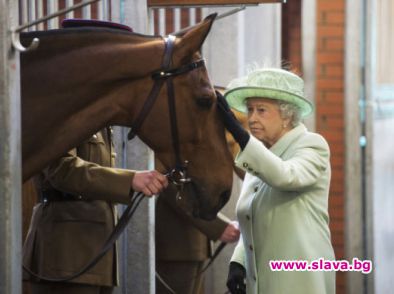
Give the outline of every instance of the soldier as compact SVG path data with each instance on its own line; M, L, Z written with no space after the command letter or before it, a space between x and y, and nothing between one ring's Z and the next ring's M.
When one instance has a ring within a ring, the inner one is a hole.
M78 271L95 257L112 231L117 221L116 203L129 204L133 192L142 192L147 196L151 196L160 192L168 185L167 178L157 171L136 171L114 168L115 155L112 144L112 131L109 127L102 130L49 166L40 176L38 183L42 201L34 207L33 214L28 235L23 250L23 259L26 266L41 276L58 278L68 276ZM103 256L95 266L80 276L68 282L51 282L40 280L28 275L31 285L33 294L57 294L64 293L83 294L98 293L103 294L112 293L114 286L118 285L118 270L116 245Z

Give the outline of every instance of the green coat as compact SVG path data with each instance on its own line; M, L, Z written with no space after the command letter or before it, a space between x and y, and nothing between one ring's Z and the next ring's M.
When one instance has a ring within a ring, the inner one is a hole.
M134 171L113 168L115 153L111 152L109 137L104 130L93 136L52 164L45 170L39 183L41 189L47 189L53 187L59 190L81 196L81 200L75 201L56 201L45 204L39 203L34 208L30 228L23 249L23 262L35 272L48 277L65 277L78 271L97 254L112 231L117 220L115 203L129 204L130 200L129 194ZM116 256L116 250L110 250L93 268L72 282L106 286L112 286L118 284Z
M247 272L247 294L335 294L335 272L281 271L270 271L269 260L303 260L310 261L319 259L334 260L335 256L330 239L328 208L328 198L331 172L329 158L329 147L324 138L317 134L308 132L302 123L286 134L269 150L258 140L252 136L243 151L239 153L236 159L236 164L247 172L236 209L242 236L231 259L244 265Z

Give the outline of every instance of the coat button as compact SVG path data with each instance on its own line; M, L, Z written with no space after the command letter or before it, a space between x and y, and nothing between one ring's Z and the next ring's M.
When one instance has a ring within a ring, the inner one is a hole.
M244 161L243 166L245 168L249 167L248 166L248 163L245 163Z
M249 248L252 252L253 250L253 246L251 245L250 244Z
M254 189L254 192L257 192L259 187L257 185Z
M257 281L257 279L255 275L253 277L254 281Z
M93 136L94 139L97 139L98 137L95 133Z
M248 215L246 215L246 219L249 220L250 220L250 216Z

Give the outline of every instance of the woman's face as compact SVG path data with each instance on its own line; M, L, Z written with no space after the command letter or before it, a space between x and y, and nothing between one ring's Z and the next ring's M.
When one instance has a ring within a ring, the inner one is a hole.
M282 119L277 101L271 99L256 97L251 97L246 100L246 104L248 112L248 124L252 135L261 141L269 148L273 145L287 132L291 129L291 127L288 119Z

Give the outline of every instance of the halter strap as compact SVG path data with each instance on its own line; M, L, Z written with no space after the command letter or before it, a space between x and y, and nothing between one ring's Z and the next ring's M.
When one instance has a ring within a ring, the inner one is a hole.
M204 65L205 65L205 61L204 59L200 59L200 60L181 66L181 67L165 71L159 71L152 74L152 79L156 80L166 78L177 76L188 72Z
M164 83L164 79L159 79L161 80L156 80L138 116L133 123L131 129L128 134L128 140L133 139L139 131L142 125L148 114L152 108L155 101ZM163 60L162 64L162 68L165 70L169 68L171 63L171 59L172 53L174 46L175 36L170 35L165 39L165 48Z
M140 112L135 120L129 133L128 134L128 139L130 140L135 137L152 108L165 81L168 89L167 90L169 113L172 141L175 158L175 168L169 172L169 176L172 177L172 181L177 183L178 186L191 181L186 176L187 161L182 163L180 155L179 133L178 132L176 109L174 85L173 84L173 78L177 76L198 68L204 65L205 63L203 59L198 60L174 69L170 69L173 50L176 37L171 35L170 35L165 39L165 51L162 64L162 69L152 74L152 79L154 80L154 84Z

